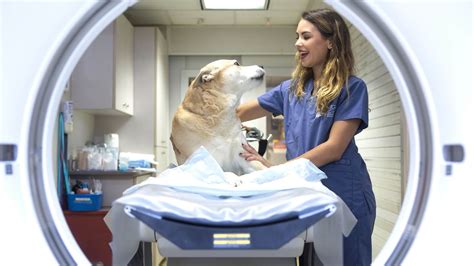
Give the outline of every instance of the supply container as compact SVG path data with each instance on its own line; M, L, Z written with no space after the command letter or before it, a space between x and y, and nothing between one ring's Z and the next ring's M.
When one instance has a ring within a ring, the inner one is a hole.
M103 194L102 193L96 194L73 194L71 193L67 195L68 209L71 211L96 211L100 209L101 209L102 205Z

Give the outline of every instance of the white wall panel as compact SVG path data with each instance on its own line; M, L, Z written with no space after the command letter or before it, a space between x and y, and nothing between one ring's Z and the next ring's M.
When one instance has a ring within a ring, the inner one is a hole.
M355 137L361 154L366 161L371 178L377 203L377 215L374 232L372 236L373 246L373 258L377 255L390 235L398 216L402 200L402 175L403 171L402 162L402 139L401 118L401 105L399 96L392 79L381 59L364 37L355 28L351 27L352 42L356 65L356 74L366 82L369 94L369 127Z

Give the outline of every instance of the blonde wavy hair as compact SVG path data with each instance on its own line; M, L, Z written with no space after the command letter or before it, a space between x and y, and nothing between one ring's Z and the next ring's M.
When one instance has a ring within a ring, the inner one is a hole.
M303 12L301 18L312 23L324 37L332 43L332 47L328 52L327 58L322 70L322 74L319 80L315 81L313 93L317 100L316 107L318 112L324 114L328 111L329 103L339 95L344 85L348 82L349 76L353 74L354 68L354 59L351 46L350 34L347 25L339 14L332 10L328 9L318 9L316 10ZM292 88L297 97L302 97L304 94L304 86L307 81L313 77L313 73L312 68L307 68L301 65L299 53L295 54L296 66L292 74L293 83Z

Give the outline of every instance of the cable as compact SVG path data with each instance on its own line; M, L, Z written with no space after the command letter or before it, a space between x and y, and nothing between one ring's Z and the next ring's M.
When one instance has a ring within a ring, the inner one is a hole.
M59 115L58 136L59 147L58 148L58 194L60 197L62 189L61 184L61 177L64 177L64 184L66 189L66 193L70 193L71 191L67 164L67 160L64 158L65 154L65 145L64 138L65 134L64 129L64 117L62 111Z
M61 197L62 191L62 185L61 178L62 180L61 168L61 155L62 153L61 148L61 144L62 128L63 118L62 113L59 114L58 131L58 143L57 156L58 154L57 163L57 189L58 197L62 198Z

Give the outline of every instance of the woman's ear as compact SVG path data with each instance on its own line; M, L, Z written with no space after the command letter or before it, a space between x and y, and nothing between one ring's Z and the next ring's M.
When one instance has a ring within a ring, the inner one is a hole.
M332 42L328 40L328 49L331 50L332 48Z

